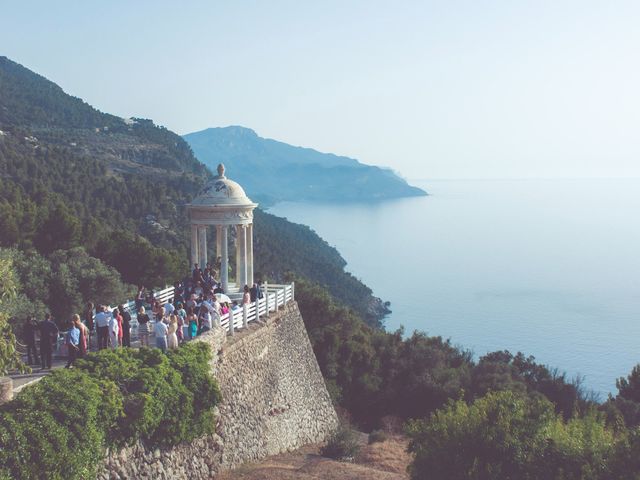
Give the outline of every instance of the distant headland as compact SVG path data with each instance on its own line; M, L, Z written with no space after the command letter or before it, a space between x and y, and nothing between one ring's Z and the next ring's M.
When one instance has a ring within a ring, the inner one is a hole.
M261 137L253 130L238 125L219 128L210 128L182 136L193 150L198 159L213 170L222 159L228 167L233 169L239 182L244 185L249 194L264 205L282 201L329 201L342 202L379 200L428 195L424 190L410 185L392 170L363 164L352 158L319 152L313 149L294 146L278 141Z

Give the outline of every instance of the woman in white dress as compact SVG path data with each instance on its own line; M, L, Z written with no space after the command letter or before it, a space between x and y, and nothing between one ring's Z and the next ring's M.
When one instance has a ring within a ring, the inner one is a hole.
M167 346L169 350L176 349L178 348L178 340L177 336L178 322L177 316L174 314L170 314L170 320L168 328L167 339Z

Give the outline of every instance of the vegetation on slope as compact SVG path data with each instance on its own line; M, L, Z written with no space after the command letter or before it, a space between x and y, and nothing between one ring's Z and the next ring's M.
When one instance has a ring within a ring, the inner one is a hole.
M0 406L0 479L86 479L95 477L107 447L116 447L142 440L149 446L172 445L191 440L214 429L213 409L220 400L220 392L210 373L209 362L211 355L208 345L194 341L166 354L155 348L104 350L77 361L73 370L56 370L35 385L21 392L15 400Z
M453 402L427 419L411 423L409 430L412 440L410 448L417 456L411 467L412 478L441 480L452 479L519 480L523 479L560 480L614 479L627 480L639 477L637 459L630 463L627 459L640 451L638 432L617 432L606 426L605 416L592 409L583 416L576 416L566 421L556 414L552 404L544 398L534 398L508 391L490 393L469 405L463 401Z
M211 174L195 158L186 142L175 134L148 121L135 119L135 123L99 112L80 100L65 94L60 87L8 59L0 57L0 176L4 187L0 191L0 247L16 247L31 256L36 252L48 258L56 252L82 247L87 254L116 269L125 283L163 286L188 274L188 220L184 206L197 194ZM278 281L288 270L297 271L341 294L342 301L352 306L372 323L377 323L383 312L366 286L344 271L344 261L337 252L306 227L294 224L257 211L255 248L258 272L267 280ZM25 292L31 300L49 304L50 296L37 292ZM76 308L74 302L55 310L59 316Z

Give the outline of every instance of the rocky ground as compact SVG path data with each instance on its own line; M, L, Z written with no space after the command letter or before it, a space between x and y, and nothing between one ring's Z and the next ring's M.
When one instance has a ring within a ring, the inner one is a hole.
M296 451L269 457L258 463L244 465L235 470L218 475L215 480L358 480L362 479L371 480L405 480L409 478L406 469L411 460L410 455L406 452L407 440L400 436L390 436L387 441L366 445L367 436L363 435L361 452L353 462L342 462L322 457L319 453L320 445L308 445Z

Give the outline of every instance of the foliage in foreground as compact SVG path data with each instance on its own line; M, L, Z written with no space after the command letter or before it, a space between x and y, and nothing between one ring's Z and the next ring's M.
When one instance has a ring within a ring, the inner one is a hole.
M106 447L117 447L142 439L148 446L173 445L213 431L213 408L220 400L220 392L209 372L210 349L206 344L194 341L166 355L155 348L104 350L77 362L77 368L70 370L57 370L37 384L24 390L16 399L0 407L0 479L85 479L95 477Z
M593 410L581 417L575 417L567 421L555 412L552 403L541 397L533 398L509 391L490 393L470 405L461 400L452 403L432 415L430 419L410 422L407 430L411 438L410 449L416 456L409 470L413 479L454 480L478 479L490 480L627 480L640 478L637 468L638 433L615 433L605 425L604 416Z

